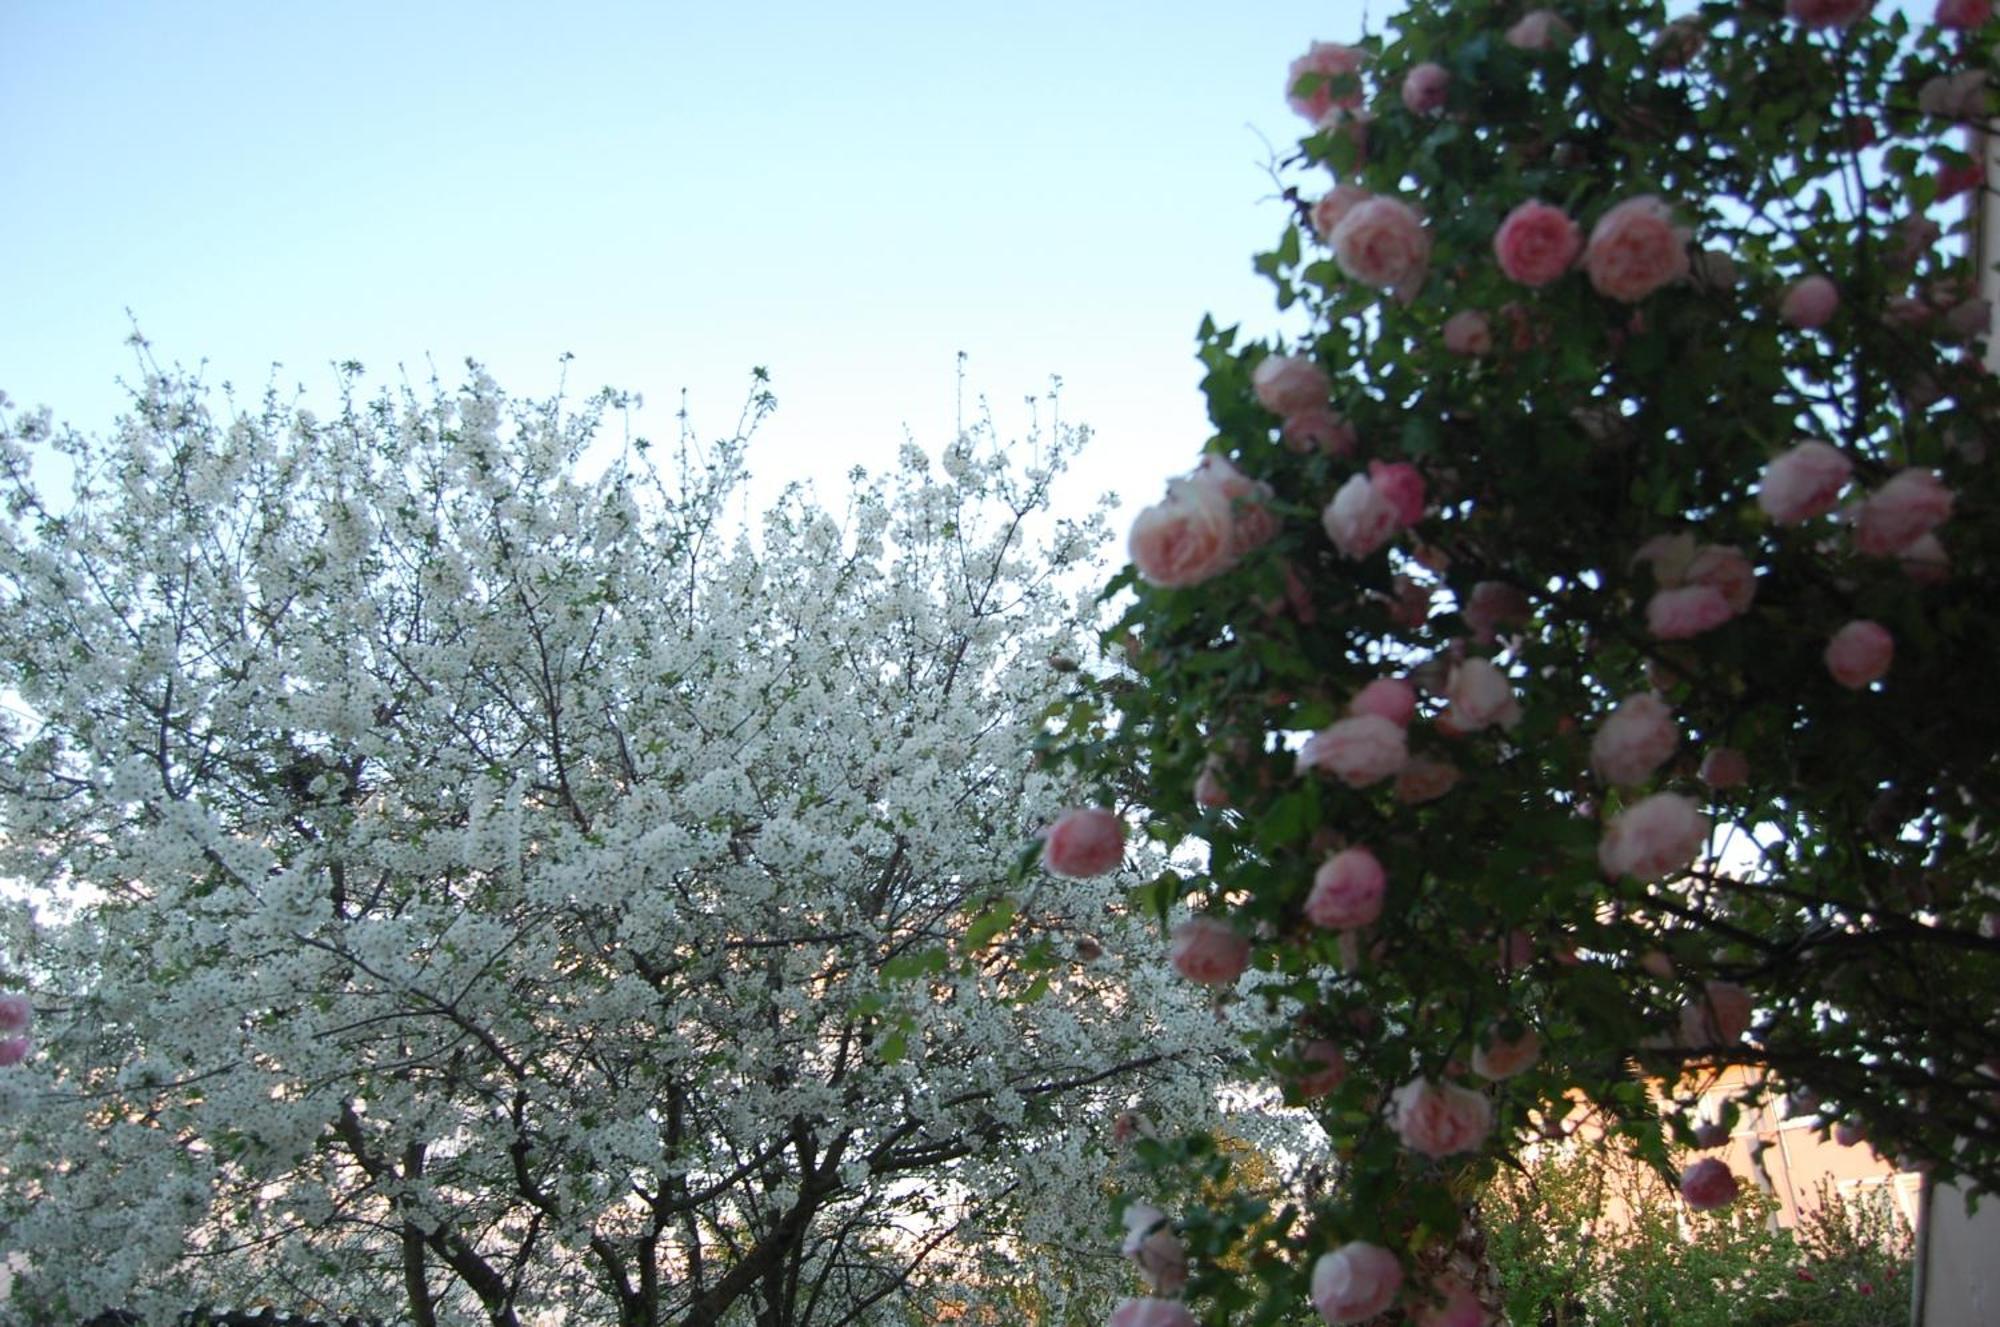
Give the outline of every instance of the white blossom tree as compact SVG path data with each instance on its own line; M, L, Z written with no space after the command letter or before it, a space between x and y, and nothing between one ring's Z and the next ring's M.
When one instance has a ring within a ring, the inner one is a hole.
M638 440L593 481L577 465L620 401L513 403L477 372L460 392L364 396L352 368L331 419L277 399L226 413L184 375L150 374L130 416L103 442L53 427L47 415L0 409L8 513L0 546L0 872L23 893L6 981L33 998L35 1051L0 1075L0 1243L26 1260L1 1315L38 1322L252 1300L415 1323L828 1324L924 1319L943 1299L1106 1292L1130 1275L1112 1260L1026 1258L1003 1285L990 1259L1043 1246L1102 1244L1111 1119L1133 1105L1187 1119L1214 1110L1215 1021L1128 938L1120 883L1009 869L1017 844L1061 806L1064 790L1028 766L1063 657L1084 658L1089 627L1063 579L1098 546L1100 524L1049 519L1045 492L1075 439L1039 436L1024 467L977 429L932 464L912 446L889 482L857 480L838 517L794 491L748 534L728 518L761 388L737 437L656 468ZM59 454L75 473L65 502L37 494L32 462Z

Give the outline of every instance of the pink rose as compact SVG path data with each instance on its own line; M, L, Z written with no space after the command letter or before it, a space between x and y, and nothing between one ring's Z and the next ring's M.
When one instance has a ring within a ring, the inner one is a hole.
M1939 0L1935 14L1935 21L1938 26L1950 29L1969 30L1984 26L1990 20L1992 11L1991 0Z
M1845 28L1866 15L1871 7L1872 0L1786 0L1786 14L1802 26L1813 28Z
M1407 682L1400 679L1382 678L1369 683L1349 703L1348 710L1351 715L1375 714L1406 729L1414 716L1417 700L1414 688Z
M1401 99L1412 115L1423 116L1431 115L1441 110L1446 102L1451 76L1443 66L1433 62L1423 62L1413 67L1407 72L1401 88Z
M1232 516L1231 541L1232 557L1239 558L1274 538L1278 529L1278 520L1266 504L1273 495L1269 485L1246 477L1225 457L1212 453L1204 456L1190 478L1190 482L1211 485L1230 505Z
M1725 1163L1715 1158L1703 1158L1684 1170L1680 1179L1680 1192L1690 1208L1698 1212L1726 1207L1736 1199L1739 1189L1737 1181Z
M1682 571L1685 584L1710 587L1721 593L1733 614L1740 614L1748 609L1756 594L1756 576L1754 568L1740 551L1730 546L1702 545Z
M1538 1035L1533 1029L1524 1030L1520 1037L1509 1039L1496 1029L1489 1032L1487 1042L1474 1050L1471 1066L1474 1073L1491 1081L1500 1081L1515 1076L1531 1067L1538 1061L1541 1047Z
M1361 50L1340 44L1314 41L1306 54L1294 60L1289 67L1286 85L1288 105L1299 114L1318 125L1332 109L1360 107L1364 97L1358 76L1366 56ZM1300 91L1300 80L1314 76L1319 82L1311 91Z
M1354 847L1335 854L1318 868L1304 910L1307 919L1320 928L1335 930L1350 930L1371 924L1380 917L1386 885L1386 875L1377 858L1366 847Z
M1492 725L1511 729L1520 718L1520 705L1506 676L1488 659L1474 656L1454 666L1448 680L1446 694L1451 722L1461 732L1475 732Z
M1599 846L1600 865L1613 877L1630 876L1642 882L1654 882L1692 863L1706 841L1711 824L1688 798L1672 793L1657 793L1631 806L1614 819Z
M1331 242L1338 265L1348 276L1367 285L1406 292L1420 284L1428 263L1431 241L1419 215L1407 205L1392 198L1374 197L1351 208L1332 231Z
M1951 516L1955 495L1931 470L1913 467L1900 471L1853 510L1854 543L1859 551L1870 556L1890 556L1901 552Z
M1820 275L1811 275L1791 285L1782 300L1779 311L1781 319L1793 327L1807 330L1819 328L1830 320L1840 304L1838 291L1830 279Z
M1759 507L1778 525L1795 525L1833 509L1840 493L1851 476L1852 464L1839 450L1824 442L1808 439L1770 462L1764 471L1757 498Z
M0 1031L15 1033L25 1031L32 1021L33 1012L31 1003L27 996L19 994L8 994L0 997Z
M1331 392L1328 376L1312 358L1301 355L1270 355L1260 362L1252 374L1252 391L1259 403L1274 413L1283 416L1327 408Z
M1336 1091L1345 1078L1347 1071L1345 1059L1337 1046L1327 1040L1313 1040L1299 1049L1298 1058L1307 1066L1318 1066L1301 1074L1295 1082L1301 1096L1308 1100L1318 1099Z
M1197 916L1180 923L1173 931L1170 958L1172 965L1183 977L1202 985L1232 985L1248 966L1250 947L1248 940L1227 923L1213 917Z
M1389 494L1377 486L1371 475L1354 474L1338 491L1322 512L1322 525L1337 549L1347 558L1358 559L1371 555L1403 528L1402 511Z
M1335 457L1351 454L1359 441L1352 425L1328 408L1285 416L1282 426L1282 437L1288 449L1302 454L1316 450Z
M1700 999L1684 1007L1680 1016L1680 1041L1683 1046L1691 1049L1734 1046L1750 1027L1754 1004L1747 990L1736 983L1719 980L1707 981Z
M1107 1327L1198 1327L1197 1321L1189 1310L1179 1302L1150 1298L1129 1298L1122 1301L1115 1307L1107 1321Z
M1889 669L1893 658L1894 642L1889 632L1874 621L1856 620L1844 625L1830 640L1824 655L1826 666L1836 682L1849 689L1862 689L1883 677Z
M1105 874L1118 868L1123 859L1123 824L1112 811L1101 808L1085 808L1066 811L1044 834L1043 863L1053 874L1080 879Z
M1525 593L1517 587L1496 581L1483 581L1476 584L1461 612L1476 643L1491 644L1497 638L1498 627L1524 625L1531 615L1531 607Z
M1329 772L1351 787L1366 787L1398 773L1408 760L1404 728L1377 714L1365 714L1343 719L1309 737L1298 753L1299 770L1315 769Z
M1932 585L1941 583L1950 577L1950 558L1935 534L1926 534L1900 551L1898 555L1904 574L1917 585Z
M1509 28L1504 37L1508 44L1518 49L1537 51L1546 51L1568 45L1574 38L1573 30L1554 11L1542 9L1530 12Z
M1357 205L1373 197L1369 191L1349 183L1341 183L1314 204L1309 214L1310 225L1322 242L1329 242L1340 221Z
M1231 569L1236 559L1236 522L1231 503L1215 485L1182 479L1169 482L1166 500L1143 510L1133 524L1127 550L1142 579L1165 588L1193 586Z
M1203 809L1221 809L1231 805L1231 798L1221 779L1217 761L1211 757L1204 765L1198 775L1194 790L1194 795L1197 806Z
M1156 1290L1165 1294L1177 1293L1187 1281L1188 1268L1185 1248L1168 1223L1164 1212L1150 1204L1136 1203L1127 1206L1122 1217L1127 1233L1120 1252L1137 1264L1143 1274Z
M32 1048L32 1041L23 1035L0 1040L0 1067L12 1067L18 1065L28 1057Z
M1492 1106L1484 1094L1449 1083L1439 1084L1420 1077L1395 1090L1391 1100L1393 1125L1406 1148L1435 1159L1476 1150L1482 1146L1492 1128Z
M1582 246L1582 235L1576 223L1561 209L1538 201L1527 201L1513 208L1494 234L1493 247L1503 273L1513 281L1532 287L1544 286L1560 278L1573 265Z
M1739 750L1727 747L1715 747L1706 752L1699 768L1697 777L1711 788L1718 790L1734 789L1747 782L1750 772L1747 757Z
M1354 1240L1317 1258L1310 1277L1310 1302L1329 1325L1359 1323L1380 1315L1393 1303L1404 1279L1401 1265L1395 1254L1382 1246Z
M1591 748L1591 765L1601 778L1614 785L1634 785L1645 781L1673 754L1681 739L1668 706L1657 696L1642 693L1626 698L1614 710L1595 735Z
M1492 351L1493 343L1490 325L1484 314L1476 310L1465 310L1453 315L1442 327L1442 343L1449 353L1470 357L1484 356Z
M1593 286L1600 294L1627 303L1637 302L1654 291L1686 276L1690 272L1685 233L1674 225L1669 208L1656 196L1646 195L1627 200L1609 209L1594 226L1582 260Z
M1731 619L1734 615L1723 592L1711 586L1684 586L1657 591L1647 603L1648 630L1656 639L1667 640L1686 639L1709 631Z
M1398 800L1408 804L1420 804L1435 800L1447 794L1460 778L1459 770L1448 763L1429 758L1420 757L1411 760L1397 776L1394 791Z
M1459 1280L1452 1278L1431 1287L1427 1299L1411 1310L1409 1320L1412 1327L1482 1327L1487 1321L1485 1310L1473 1292Z
M1424 505L1425 487L1421 476L1414 466L1406 462L1385 463L1371 460L1368 465L1369 484L1395 510L1400 527L1407 528L1414 525L1421 519Z

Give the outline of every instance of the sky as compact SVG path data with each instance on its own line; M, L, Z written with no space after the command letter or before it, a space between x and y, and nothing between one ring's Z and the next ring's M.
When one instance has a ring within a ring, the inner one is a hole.
M469 356L514 394L615 386L644 395L638 431L669 439L683 391L700 433L729 431L755 365L768 369L780 406L750 453L760 490L798 477L836 486L851 465L885 466L907 435L935 453L957 427L961 351L968 399L986 395L1004 434L1027 425L1026 401L1062 379L1061 417L1097 433L1066 501L1115 487L1131 513L1192 462L1208 435L1192 350L1202 314L1264 334L1284 326L1249 262L1285 225L1269 165L1306 127L1284 104L1285 66L1313 40L1360 36L1354 0L1235 5L1037 0L828 4L190 3L0 0L0 392L93 431L109 425L138 364L126 340L136 324L159 361L193 366L253 397L270 381L317 404L333 400L336 361L359 360L375 382L458 380Z

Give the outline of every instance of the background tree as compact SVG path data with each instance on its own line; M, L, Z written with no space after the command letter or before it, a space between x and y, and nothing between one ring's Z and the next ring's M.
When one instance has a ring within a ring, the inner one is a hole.
M224 413L187 377L154 373L113 437L96 442L33 415L0 414L8 515L0 545L0 680L11 700L0 742L0 872L27 890L8 981L30 995L36 1049L5 1071L0 1243L26 1259L0 1315L35 1322L253 1300L420 1324L529 1321L554 1305L577 1322L794 1325L905 1321L984 1294L999 1249L1094 1244L1112 1119L1132 1106L1195 1121L1213 1113L1214 1022L1123 939L1128 914L1107 882L1008 878L1012 845L1049 818L1062 789L1026 765L1063 657L1082 658L1088 625L1065 583L1099 545L1101 519L1050 520L1046 488L1078 439L1039 435L1006 450L984 428L853 489L838 514L795 490L750 532L729 517L747 432L772 402L760 385L737 437L656 465L634 438L591 480L578 467L620 402L513 402L476 370L462 390L364 396L353 370L330 418L278 400ZM1086 1302L1129 1274L1106 1253L1012 1272ZM30 468L59 456L75 473L66 504L39 496Z

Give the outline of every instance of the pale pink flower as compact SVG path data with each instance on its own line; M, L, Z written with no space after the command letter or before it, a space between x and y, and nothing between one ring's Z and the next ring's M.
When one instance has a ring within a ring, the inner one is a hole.
M1317 869L1304 909L1307 919L1322 929L1349 930L1372 924L1380 917L1386 886L1386 875L1377 858L1366 847L1352 847L1333 855Z
M1481 311L1466 310L1453 315L1442 327L1442 342L1447 352L1468 357L1478 357L1491 353L1493 342L1489 321Z
M1369 484L1394 508L1400 527L1407 528L1414 525L1421 519L1424 505L1425 487L1421 476L1414 466L1406 462L1384 462L1371 460L1368 465Z
M1680 1192L1690 1208L1698 1212L1726 1207L1735 1200L1739 1191L1738 1182L1725 1163L1715 1158L1704 1158L1689 1166L1682 1174L1680 1180Z
M1182 479L1169 482L1166 500L1143 510L1133 524L1127 550L1142 579L1168 589L1196 585L1230 569L1236 563L1236 518L1230 501L1215 485Z
M1496 230L1493 241L1494 252L1504 274L1514 281L1533 288L1546 285L1560 278L1575 262L1584 242L1578 225L1561 209L1534 199L1514 207Z
M1367 285L1401 291L1413 290L1421 281L1428 263L1431 241L1418 213L1397 199L1373 197L1352 207L1333 230L1331 241L1337 263L1348 276Z
M1411 1327L1483 1327L1488 1320L1485 1310L1475 1295L1461 1280L1450 1278L1430 1288L1428 1296L1411 1309L1409 1320Z
M1300 770L1315 769L1329 772L1351 787L1365 787L1397 774L1408 760L1404 728L1374 713L1342 719L1312 735L1299 750L1298 761Z
M1557 49L1574 41L1574 34L1569 25L1551 10L1541 9L1529 12L1509 28L1504 37L1508 44L1518 49L1540 51Z
M1877 623L1867 620L1857 620L1848 623L1833 635L1825 651L1825 664L1836 682L1849 689L1863 689L1886 675L1893 661L1894 641L1889 632Z
M1658 640L1688 639L1720 626L1734 616L1727 598L1722 591L1711 586L1694 585L1656 591L1647 604L1648 630Z
M1188 1266L1185 1248L1173 1231L1163 1210L1148 1204L1134 1203L1127 1206L1122 1217L1127 1232L1121 1251L1124 1256L1136 1263L1153 1288L1164 1294L1178 1293L1187 1280Z
M19 994L0 995L0 1032L18 1033L26 1030L32 1021L33 1011L31 1002L27 996Z
M1479 1149L1491 1131L1493 1119L1491 1102L1481 1093L1450 1083L1439 1084L1419 1077L1397 1089L1391 1097L1392 1123L1405 1147L1434 1159Z
M1734 748L1718 746L1706 752L1698 771L1698 779L1715 790L1732 789L1743 785L1748 779L1750 771L1748 760L1744 753Z
M1935 21L1938 26L1950 29L1969 30L1984 26L1990 20L1992 13L1991 0L1939 0L1935 14Z
M1706 841L1711 824L1688 798L1672 793L1656 793L1625 809L1612 822L1599 847L1599 862L1612 877L1630 876L1642 882L1654 882L1692 863Z
M1422 804L1441 798L1453 788L1460 777L1459 771L1449 763L1426 757L1419 757L1410 760L1403 770L1398 773L1394 787L1396 798L1407 804Z
M1748 991L1737 983L1720 980L1710 980L1705 983L1702 996L1682 1009L1680 1017L1680 1041L1683 1046L1692 1049L1734 1046L1750 1027L1753 1011L1753 1001Z
M1329 408L1323 408L1285 416L1282 426L1282 438L1288 449L1301 454L1316 450L1328 455L1337 457L1352 454L1358 442L1356 431L1350 423Z
M1331 109L1360 107L1365 96L1358 77L1366 58L1365 53L1355 48L1335 43L1314 41L1306 54L1294 60L1288 70L1286 89L1288 106L1317 125ZM1297 85L1308 76L1318 76L1322 81L1309 92L1302 92Z
M1454 666L1448 680L1446 694L1452 724L1462 732L1475 732L1492 725L1511 729L1521 716L1519 703L1506 676L1488 659L1474 656Z
M1352 208L1374 196L1369 191L1350 183L1341 183L1315 203L1309 213L1310 224L1320 241L1330 243L1334 230Z
M1647 195L1626 200L1609 209L1594 226L1582 260L1595 290L1608 297L1630 304L1689 274L1686 233L1674 225L1670 209L1658 197Z
M1461 612L1476 643L1489 644L1495 642L1499 627L1525 625L1531 614L1531 606L1525 593L1517 587L1498 581L1483 581L1475 584Z
M1500 1081L1518 1075L1534 1065L1539 1059L1541 1045L1538 1034L1532 1029L1527 1029L1517 1038L1507 1038L1497 1028L1489 1031L1486 1043L1476 1048L1472 1055L1471 1066L1474 1073L1491 1081Z
M24 1061L29 1055L32 1049L32 1042L27 1036L18 1036L0 1040L0 1067L13 1067Z
M1327 409L1332 387L1326 373L1311 357L1302 355L1270 355L1260 362L1252 374L1252 390L1258 402L1274 413L1283 416Z
M1173 930L1170 957L1171 965L1184 977L1202 985L1226 985L1234 983L1247 967L1250 954L1249 942L1228 923L1212 917L1196 916L1182 922Z
M1297 1090L1304 1099L1311 1100L1326 1096L1338 1089L1346 1077L1347 1067L1344 1057L1338 1047L1329 1041L1321 1039L1308 1042L1298 1050L1298 1057L1304 1064L1317 1067L1301 1074L1296 1081Z
M1123 861L1123 824L1112 811L1100 807L1067 810L1045 833L1043 851L1044 866L1054 874L1076 878L1103 875L1116 869Z
M1897 554L1905 575L1917 585L1932 585L1942 583L1950 577L1950 558L1936 534L1925 534Z
M1152 1298L1129 1298L1120 1302L1113 1310L1107 1321L1107 1327L1198 1327L1197 1321L1189 1310L1179 1302Z
M1232 515L1231 556L1239 558L1270 541L1278 531L1278 519L1266 504L1273 497L1269 484L1248 479L1225 457L1211 453L1204 456L1191 477L1191 482L1210 484L1230 504Z
M1322 526L1337 549L1347 558L1358 559L1368 556L1384 545L1403 528L1400 509L1390 496L1375 484L1371 476L1357 473L1345 482L1322 512Z
M1896 555L1952 516L1955 494L1928 469L1914 467L1900 471L1854 509L1852 515L1855 547L1862 553L1874 556Z
M1740 614L1747 610L1754 599L1756 591L1756 576L1754 568L1741 551L1729 546L1702 545L1682 570L1683 581L1689 585L1710 587L1721 593L1733 614Z
M1361 1241L1352 1241L1322 1255L1315 1261L1310 1278L1310 1301L1330 1327L1367 1321L1383 1313L1394 1301L1403 1281L1403 1270L1395 1254L1384 1247Z
M1802 26L1813 28L1845 28L1866 15L1872 6L1872 0L1786 0L1786 14Z
M1591 766L1598 775L1613 785L1634 785L1645 781L1672 755L1681 738L1668 705L1656 695L1641 693L1627 698L1618 705L1597 731L1591 746Z
M1415 714L1417 699L1414 688L1405 680L1393 678L1381 678L1367 684L1349 703L1348 710L1351 715L1374 714L1387 719L1406 729Z
M1811 275L1793 284L1784 296L1779 309L1780 317L1793 327L1809 330L1818 328L1830 321L1840 304L1838 291L1831 280L1821 275Z
M1757 498L1760 509L1778 525L1794 525L1832 510L1852 473L1852 464L1837 448L1818 440L1806 440L1768 463L1761 481Z
M1406 108L1414 115L1425 116L1434 114L1442 109L1446 102L1452 75L1442 66L1433 62L1424 62L1412 67L1406 74L1401 89L1401 98Z

